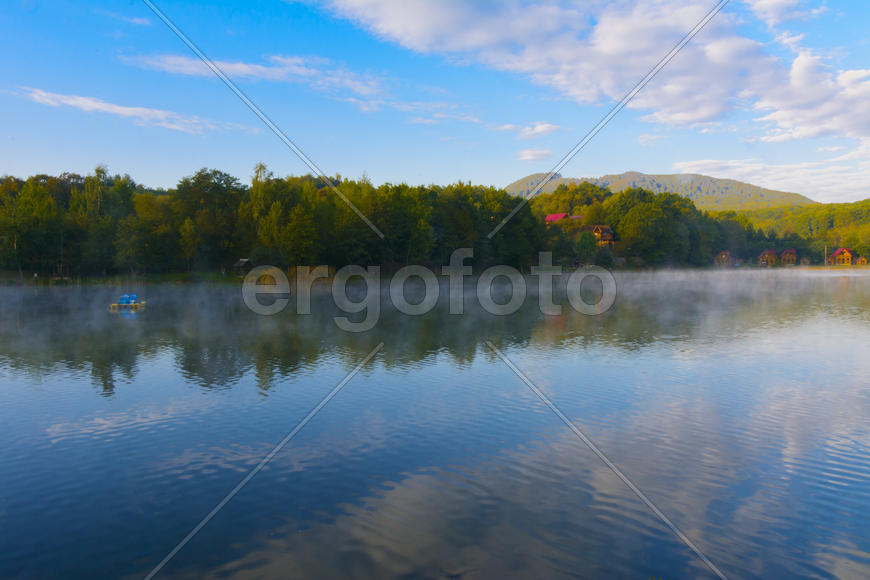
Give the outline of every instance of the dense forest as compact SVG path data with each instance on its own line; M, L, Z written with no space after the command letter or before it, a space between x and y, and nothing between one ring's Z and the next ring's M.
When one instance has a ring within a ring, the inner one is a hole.
M525 205L501 231L490 239L487 235L516 205L519 198L499 189L460 182L445 186L373 185L366 179L330 178L330 185L313 176L276 177L263 165L256 166L249 185L219 170L202 169L167 191L144 188L127 175L111 175L105 167L97 167L92 175L37 175L24 180L13 177L0 178L0 268L9 272L72 277L130 273L151 274L167 272L228 270L238 258L250 258L254 263L287 266L298 264L378 264L389 268L409 264L445 264L454 249L472 246L477 267L501 262L528 269L539 251L552 251L561 263L696 266L711 266L715 254L725 249L745 261L753 260L763 249L792 247L820 263L824 244L851 243L860 253L870 241L870 201L852 205L864 211L822 206L748 214L700 212L686 197L631 188L616 194L591 183L563 185ZM617 233L613 248L600 248L586 225L607 224ZM382 240L331 190L334 185L386 234ZM583 217L546 225L544 215L561 211ZM770 228L755 228L754 221L770 221Z
M320 179L310 176L278 178L259 164L248 186L226 172L202 169L167 192L146 191L127 176L111 175L101 166L89 177L67 174L56 177L40 175L23 180L5 176L0 182L0 262L5 270L71 276L132 272L148 273L229 269L238 258L250 258L254 263L279 265L306 264L380 264L388 267L410 263L446 263L453 249L473 246L478 263L506 263L528 267L542 244L543 229L527 207L514 217L506 234L487 238L489 231L516 206L517 199L498 189L461 183L447 186L412 187L404 184L375 187L367 180L330 179L332 183L386 234L382 240Z

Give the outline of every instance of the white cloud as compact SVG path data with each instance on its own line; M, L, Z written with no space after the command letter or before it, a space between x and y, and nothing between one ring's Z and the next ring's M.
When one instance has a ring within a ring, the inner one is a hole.
M776 36L775 40L781 44L795 51L798 51L800 47L800 43L804 40L805 36L804 34L792 34L788 32L783 32Z
M870 137L870 69L860 70L832 71L822 58L807 50L801 50L795 58L787 75L782 82L770 87L755 104L756 109L770 112L758 120L771 124L771 128L760 140L773 142L830 135L841 135L860 139Z
M446 120L450 120L473 123L481 123L481 120L476 116L467 112L451 111L440 111L434 113L433 116L435 119Z
M364 112L370 112L379 110L383 107L384 103L381 99L362 99L355 97L342 97L338 99L340 100L354 105Z
M638 136L637 141L641 146L649 146L655 143L655 142L664 138L664 135L657 135L645 133Z
M278 55L267 57L266 63L254 63L239 61L214 61L217 66L232 78L286 82L302 82L316 89L350 94L358 98L370 98L383 94L381 79L347 70L325 58ZM177 55L155 55L157 56L122 57L122 61L141 67L180 75L210 77L215 76L210 68L197 58Z
M475 115L460 109L455 103L441 102L407 102L391 100L379 101L380 106L392 108L404 112L421 114L410 119L410 123L431 125L439 124L445 121L450 121L472 123L481 123L480 119Z
M837 152L841 151L846 150L846 147L842 146L824 146L826 147L821 147L817 148L816 152Z
M618 99L640 79L707 13L709 7L690 0L591 1L575 6L552 0L530 5L519 0L490 3L467 3L456 0L420 0L414 3L397 0L333 0L328 3L336 14L351 19L374 33L415 51L444 54L459 61L479 62L496 69L519 74L584 104ZM699 36L682 51L630 106L650 111L650 120L678 124L692 124L716 119L732 108L736 96L754 82L753 69L773 66L773 59L765 54L762 44L738 35L729 15L720 13Z
M231 78L304 84L316 90L323 91L332 98L355 105L365 113L387 108L415 114L409 121L418 124L435 124L447 121L481 123L481 119L454 103L439 101L403 101L392 97L386 89L382 78L351 71L325 58L278 55L267 57L265 64L240 61L215 61L216 65ZM132 65L173 74L198 77L214 77L214 72L198 58L176 55L156 55L154 56L122 57L122 61Z
M557 131L560 127L556 125L548 123L541 123L539 122L527 127L522 127L519 132L519 138L523 139L534 138L545 136Z
M100 10L95 10L94 12L113 19L135 25L140 26L149 26L153 23L149 18L143 17L130 17L111 12Z
M496 3L468 3L457 0L328 0L331 10L380 36L415 51L441 54L462 62L474 62L527 77L534 82L552 88L582 104L616 100L645 75L671 47L701 20L710 7L692 0L595 0L578 5L549 0L531 5L522 0L507 0ZM819 57L800 47L802 36L783 32L772 38L797 53L791 64L770 53L763 43L741 35L734 16L723 10L696 36L628 106L646 112L645 120L669 125L708 126L739 106L768 111L766 140L781 140L831 132L870 138L870 99L864 98L864 70L826 71ZM769 24L816 14L825 8L802 0L745 0L752 12ZM840 114L849 109L852 126L846 134L842 118L829 123L826 116ZM808 103L807 94L818 94L823 97ZM504 130L521 130L510 124Z
M545 149L528 148L530 149L523 149L517 152L517 159L521 161L538 161L546 159L552 156L552 151Z
M242 125L234 124L217 124L197 116L187 116L171 111L152 108L118 105L93 97L58 94L31 87L20 87L26 97L35 102L52 107L66 106L83 111L107 114L130 119L136 124L144 126L157 126L188 133L199 134L205 131L223 128L256 132L256 130Z
M770 26L775 26L787 20L808 18L816 16L826 11L826 6L824 1L813 8L808 8L809 1L805 0L743 0L756 15L760 19Z
M772 26L777 24L792 17L796 10L803 0L745 0L757 17Z
M516 132L519 139L527 139L541 137L548 135L560 129L559 125L543 122L537 122L527 126L520 126L512 124L504 124L493 128L498 131L507 131Z

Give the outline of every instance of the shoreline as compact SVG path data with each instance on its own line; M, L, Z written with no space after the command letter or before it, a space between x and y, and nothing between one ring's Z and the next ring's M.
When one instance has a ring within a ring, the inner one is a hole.
M120 274L105 276L57 277L34 276L32 272L26 272L21 275L17 272L0 271L0 286L9 287L69 287L92 286L113 286L122 287L175 284L180 286L205 284L212 285L240 286L245 278L234 274L209 271L195 272L134 275ZM625 266L609 268L614 273L629 272L747 272L812 271L853 272L870 271L870 266L856 265L827 266L821 265L799 266L753 266L707 267L631 267ZM330 284L335 277L337 268L330 266L328 277L313 279L312 284L317 285ZM378 265L381 270L380 276L382 280L387 280L402 267ZM296 278L296 267L282 270L290 278ZM483 267L474 271L470 276L478 276L487 268ZM564 273L583 266L563 266ZM519 268L520 273L525 276L533 275L525 268ZM441 266L431 267L437 276Z

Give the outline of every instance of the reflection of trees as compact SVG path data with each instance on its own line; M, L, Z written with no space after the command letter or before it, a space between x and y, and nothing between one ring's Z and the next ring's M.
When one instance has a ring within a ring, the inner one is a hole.
M90 362L90 370L95 385L102 387L102 395L109 396L114 395L116 372L129 380L132 379L136 371L138 352L135 344L109 341L105 350L94 352Z
M250 365L241 348L230 317L224 311L211 312L211 308L199 307L195 308L173 308L177 313L177 324L166 328L167 334L171 335L170 343L175 354L176 365L184 378L206 388L227 386L239 380Z
M456 365L470 364L486 339L502 345L529 345L555 351L570 343L572 349L606 346L632 351L661 340L682 341L699 338L726 340L773 325L793 325L812 315L867 318L870 311L870 286L868 279L802 275L798 273L685 273L629 274L619 277L619 296L613 310L601 316L586 316L564 307L562 316L543 316L538 310L536 296L529 296L523 309L510 316L495 316L484 312L469 298L464 315L448 315L445 298L426 316L410 317L395 311L384 297L379 324L366 333L348 333L337 329L332 318L344 315L325 295L312 297L312 316L296 316L291 306L279 316L261 317L245 309L237 287L147 287L138 292L150 302L147 310L136 319L122 319L105 311L118 292L111 288L33 289L0 289L0 359L6 368L37 375L58 367L90 373L94 384L110 396L118 379L129 380L137 373L139 359L170 351L181 374L187 381L207 389L229 387L250 373L264 394L278 382L327 357L352 366L381 340L387 344L379 361L390 368L424 364L438 356L447 356Z

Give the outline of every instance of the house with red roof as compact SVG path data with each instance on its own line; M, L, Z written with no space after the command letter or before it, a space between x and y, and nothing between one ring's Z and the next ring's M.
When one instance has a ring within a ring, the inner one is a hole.
M777 252L772 249L767 249L762 252L759 256L758 260L759 266L763 266L768 267L775 265L777 262Z
M791 248L792 249L787 249L782 252L779 259L781 264L787 266L793 266L797 264L797 253L795 249Z
M828 259L829 265L848 266L852 264L853 252L848 248L838 248Z
M548 225L558 222L566 218L569 214L567 212L563 213L558 213L550 214L546 215L545 219L545 223Z

